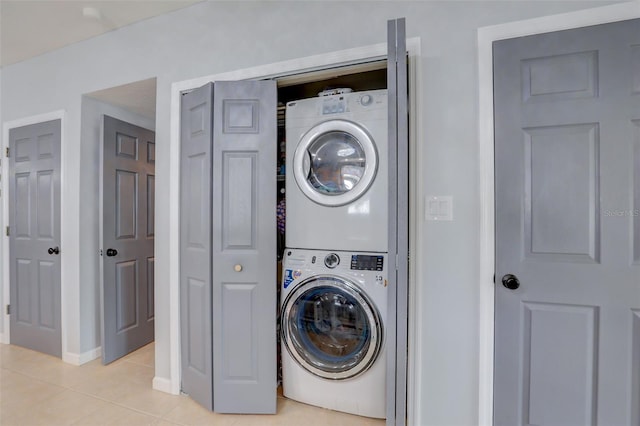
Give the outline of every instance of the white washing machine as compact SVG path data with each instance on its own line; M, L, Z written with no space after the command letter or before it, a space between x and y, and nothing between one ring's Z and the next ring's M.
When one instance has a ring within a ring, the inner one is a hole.
M296 248L380 252L387 252L388 183L387 168L388 136L388 107L386 89L333 95L288 102L286 109L286 190L287 198L286 247Z
M386 418L386 369L385 324L387 313L387 290L386 253L286 249L284 258L281 294L282 380L284 397L308 404L367 417Z

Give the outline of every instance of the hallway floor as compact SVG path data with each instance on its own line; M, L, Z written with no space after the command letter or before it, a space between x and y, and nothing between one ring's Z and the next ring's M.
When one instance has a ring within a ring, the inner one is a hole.
M209 425L232 426L256 425L325 426L383 426L385 421L344 414L299 403L279 396L278 401L277 415L227 415L212 413L201 407L186 396L176 396L153 390L151 385L154 374L154 345L150 344L127 356L107 366L103 366L99 359L80 366L69 365L56 358L12 345L0 344L0 422L1 426L62 425Z

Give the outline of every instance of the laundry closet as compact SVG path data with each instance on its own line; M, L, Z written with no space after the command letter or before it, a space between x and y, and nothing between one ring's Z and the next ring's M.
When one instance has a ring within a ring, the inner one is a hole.
M379 60L272 79L209 83L182 96L181 117L180 315L182 391L213 412L275 413L275 401L270 398L274 383L282 385L284 396L301 402L363 416L384 418L386 395L385 324L387 304L387 238L388 226L387 139L388 133L387 60ZM265 255L269 249L276 251L270 261Z

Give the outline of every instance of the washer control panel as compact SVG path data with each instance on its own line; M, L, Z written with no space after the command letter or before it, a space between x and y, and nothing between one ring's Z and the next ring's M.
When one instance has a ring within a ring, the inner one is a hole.
M369 255L355 254L351 256L351 270L356 270L383 271L384 265L384 257L376 255Z

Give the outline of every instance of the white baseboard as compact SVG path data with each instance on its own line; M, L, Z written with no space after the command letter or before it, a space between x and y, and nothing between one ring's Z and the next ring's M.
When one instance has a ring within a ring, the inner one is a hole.
M174 392L171 380L164 378L159 377L155 376L152 382L152 389L160 391L170 394L175 395L179 395L179 392Z
M68 352L63 354L62 358L64 362L74 365L81 365L91 361L100 357L101 355L101 347L98 347L80 354L72 353Z
M6 336L5 333L0 333L0 343L7 344L9 344L10 343L8 338L4 337Z

